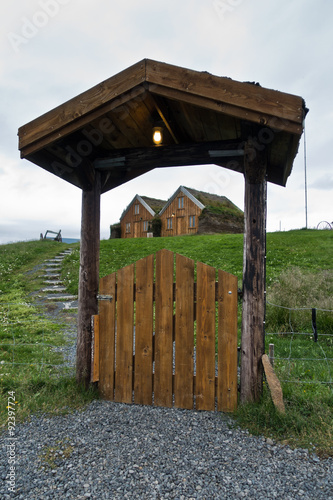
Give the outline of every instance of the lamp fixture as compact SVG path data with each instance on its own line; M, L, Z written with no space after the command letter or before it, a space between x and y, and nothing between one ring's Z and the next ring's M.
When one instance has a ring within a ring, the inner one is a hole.
M154 127L153 130L153 141L157 146L161 145L161 144L163 140L163 127Z

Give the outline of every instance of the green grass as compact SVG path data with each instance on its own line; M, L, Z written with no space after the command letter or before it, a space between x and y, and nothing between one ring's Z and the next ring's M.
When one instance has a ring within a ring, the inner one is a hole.
M34 301L33 294L42 287L42 272L40 265L46 260L55 256L69 246L51 241L33 241L0 246L0 391L1 395L0 424L3 428L7 420L7 400L9 391L15 391L16 401L16 421L25 420L31 413L44 412L61 412L79 406L97 396L91 391L87 393L77 387L74 378L61 376L67 372L62 367L64 357L46 345L58 346L64 343L63 331L64 325L62 321L53 322L44 316ZM49 365L60 365L61 371L57 368Z
M333 399L332 384L318 384L314 381L332 382L333 374L332 358L333 354L333 312L318 311L317 321L319 340L314 344L311 323L311 310L292 311L267 305L266 331L277 335L267 335L265 344L274 343L276 358L288 358L284 360L275 359L275 369L281 380L295 380L302 383L282 382L287 415L280 415L274 407L266 387L260 403L241 406L235 414L236 423L247 428L254 434L263 434L284 443L314 449L323 456L333 456L332 436L333 432ZM333 231L301 230L267 234L267 296L268 302L289 308L313 307L333 311L333 268L332 259ZM241 286L243 259L243 234L222 234L210 236L190 236L166 238L115 240L102 241L100 253L100 277L104 276L163 248L179 253L236 275ZM0 300L3 304L10 302L17 304L11 311L15 320L23 322L30 317L36 324L37 331L32 332L27 321L23 329L17 324L17 331L20 338L36 338L43 332L54 345L62 340L61 327L49 324L39 314L28 294L38 287L38 274L26 275L27 271L45 259L59 252L62 247L51 242L36 242L14 245L0 246L0 289L5 291ZM31 411L58 412L82 405L96 396L94 391L87 393L77 388L74 379L56 378L45 368L42 372L34 367L24 367L15 375L3 376L0 387L5 400L7 390L17 390L18 399L18 418L26 418ZM62 273L69 292L77 294L79 262L79 246L74 244L72 254L65 258ZM25 360L34 355L32 351L23 353ZM289 334L290 331L307 333L303 335ZM2 325L3 340L8 335ZM314 361L302 359L313 357ZM3 411L2 423L6 415ZM323 361L316 360L327 357Z

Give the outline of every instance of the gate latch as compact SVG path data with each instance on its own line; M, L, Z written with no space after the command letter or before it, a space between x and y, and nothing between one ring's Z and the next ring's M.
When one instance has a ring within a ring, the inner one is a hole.
M99 301L102 300L111 302L113 300L113 296L111 295L97 295L97 298Z

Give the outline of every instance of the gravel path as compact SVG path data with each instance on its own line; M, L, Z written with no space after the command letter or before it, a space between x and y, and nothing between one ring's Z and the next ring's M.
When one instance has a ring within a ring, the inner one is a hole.
M259 500L276 499L333 499L333 459L321 460L304 450L292 450L286 446L275 445L264 439L251 436L245 431L232 427L232 421L227 417L216 412L201 412L120 404L103 401L94 401L83 411L51 418L33 417L31 422L19 425L16 431L16 498L23 499L127 499L228 499L247 498ZM2 480L0 488L0 498L10 498L5 480L8 472L8 457L4 451L0 458L0 473ZM1 435L0 441L3 451L7 443L6 435Z

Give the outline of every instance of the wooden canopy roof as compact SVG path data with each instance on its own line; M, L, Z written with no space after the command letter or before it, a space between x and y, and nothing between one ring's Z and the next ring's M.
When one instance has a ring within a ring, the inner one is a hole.
M155 61L145 59L23 126L18 131L21 156L82 189L89 189L94 180L94 169L102 171L102 193L157 167L215 164L243 173L243 158L245 141L252 140L254 156L256 151L267 150L268 181L285 186L297 151L306 112L305 103L301 97L267 89L252 83L241 83L225 77L218 77L205 72L199 72ZM155 146L152 140L152 127L162 124L164 131L162 146Z

